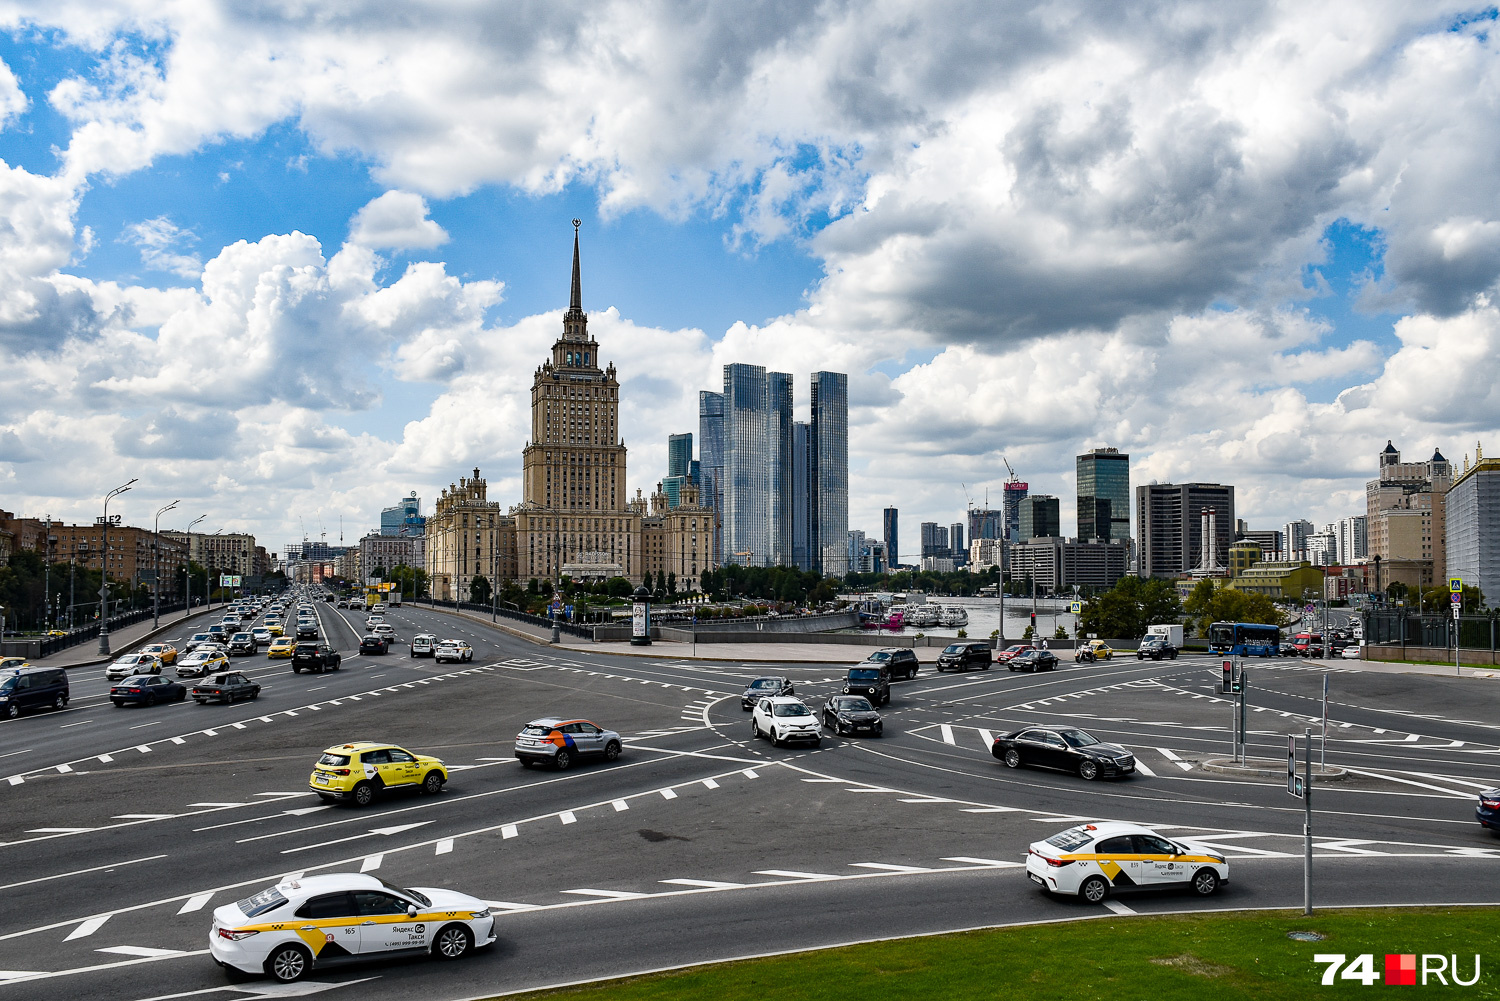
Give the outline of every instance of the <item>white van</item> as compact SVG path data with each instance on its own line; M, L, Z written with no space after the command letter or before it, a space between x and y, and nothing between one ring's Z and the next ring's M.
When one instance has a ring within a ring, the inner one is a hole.
M428 656L434 656L436 641L436 636L432 634L417 634L412 638L409 649L411 657Z

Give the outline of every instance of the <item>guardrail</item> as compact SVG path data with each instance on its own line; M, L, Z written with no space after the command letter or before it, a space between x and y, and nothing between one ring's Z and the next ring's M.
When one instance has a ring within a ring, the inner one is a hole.
M547 617L534 615L505 607L472 602L447 601L435 599L427 599L420 603L435 607L442 607L484 614L492 614L498 617L549 629L554 625L553 620ZM593 627L558 621L556 624L563 633L589 639L593 638Z

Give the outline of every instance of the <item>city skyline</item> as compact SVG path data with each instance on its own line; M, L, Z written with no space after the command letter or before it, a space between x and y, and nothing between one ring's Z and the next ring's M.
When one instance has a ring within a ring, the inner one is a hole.
M1284 11L1226 26L1208 62L1187 59L1170 25L1082 14L1052 47L1028 52L1014 75L997 59L944 86L961 39L1029 30L1027 16L994 9L958 32L939 9L910 15L930 77L878 73L895 33L882 12L802 13L764 28L720 90L696 88L693 64L674 56L651 78L609 61L594 35L532 34L509 59L520 67L601 58L614 68L597 76L450 77L421 69L433 47L493 65L486 38L419 23L396 49L432 128L391 113L396 95L362 69L390 40L376 20L340 28L227 13L209 26L160 12L163 45L146 44L132 13L100 2L83 29L73 8L21 8L0 41L0 186L19 224L5 235L0 367L0 497L16 513L86 523L114 483L141 478L118 508L136 524L168 500L218 528L281 541L374 525L393 494L435 498L456 469L482 466L498 494L519 495L527 382L511 361L544 353L561 314L554 260L561 220L583 218L596 248L592 324L632 380L620 419L643 493L666 467L667 435L696 426L696 393L730 362L849 373L849 524L872 532L892 504L913 524L962 518L968 494L998 507L1007 461L1075 523L1075 456L1104 442L1132 455L1132 482L1235 482L1239 512L1255 526L1335 522L1360 510L1367 455L1393 437L1414 454L1496 436L1500 326L1488 185L1495 145L1486 131L1488 21L1395 11L1339 38L1339 56L1278 48L1274 70L1242 62L1270 38L1323 36L1313 12ZM811 95L870 91L911 114L862 114L820 96L798 117L763 89L777 78L802 79ZM471 132L478 100L536 108L550 126L517 146L500 125ZM1234 96L1242 71L1285 81L1285 122L1260 117ZM639 41L669 28L651 15L608 30ZM827 62L818 46L836 37L870 58ZM1078 74L1067 69L1093 43L1115 53ZM225 86L243 96L243 116L206 98ZM1045 96L1024 84L1038 73L1069 82ZM1093 133L1120 140L1096 151L1073 140ZM633 106L659 107L662 117L634 123ZM993 164L961 155L982 146Z

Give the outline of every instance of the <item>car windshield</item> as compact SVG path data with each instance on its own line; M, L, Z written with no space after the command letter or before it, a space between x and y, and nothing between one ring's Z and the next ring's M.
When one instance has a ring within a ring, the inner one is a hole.
M1101 743L1097 739L1083 731L1074 729L1059 731L1064 740L1072 747L1083 747Z
M1092 833L1081 828L1073 828L1047 839L1046 843L1064 851L1071 851L1089 843L1094 839Z
M872 662L883 662L889 660L891 655L888 653L882 652L878 652L869 656L867 659Z
M850 671L848 676L850 680L877 680L879 677L879 669L854 669Z
M757 689L774 688L779 687L780 683L779 679L767 678L762 678L752 682L749 687L752 689Z
M431 906L431 899L419 892L408 888L399 887L383 880L378 881L387 889L396 894L406 896L417 902L425 908Z
M269 912L278 908L287 902L285 896L275 887L271 887L236 902L236 907L248 918L253 918Z
M773 715L780 717L789 717L806 716L811 714L809 709L804 705L800 703L788 703L786 704L777 704L773 706Z
M17 679L13 676L0 681L0 692L8 692L13 690Z
M322 765L339 766L348 765L351 756L338 754L330 752L325 752L319 759L318 764Z
M960 653L964 651L964 647L959 644L953 644L946 647L943 651L944 653L951 654Z
M872 711L872 707L867 699L860 697L847 697L835 700L835 708L841 711Z
M544 737L550 735L553 728L549 726L530 724L522 729L522 736Z

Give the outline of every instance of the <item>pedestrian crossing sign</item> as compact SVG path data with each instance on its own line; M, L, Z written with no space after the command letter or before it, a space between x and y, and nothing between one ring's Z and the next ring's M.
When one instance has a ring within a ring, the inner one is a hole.
M1451 577L1449 580L1449 589L1452 594L1461 594L1463 587L1462 579L1457 577Z

